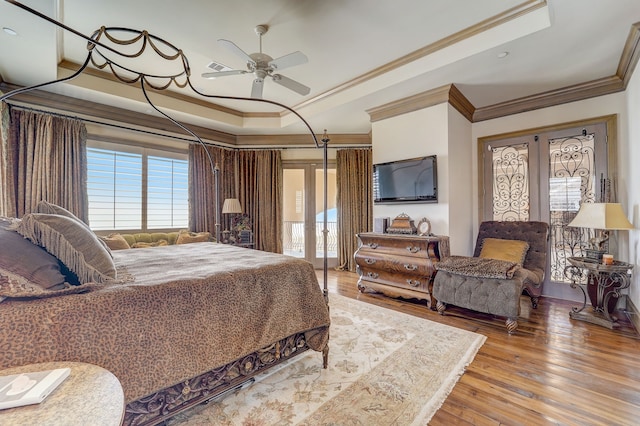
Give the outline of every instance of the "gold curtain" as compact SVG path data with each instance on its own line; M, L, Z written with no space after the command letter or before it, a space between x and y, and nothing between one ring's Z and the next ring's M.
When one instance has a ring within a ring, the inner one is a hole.
M216 210L220 215L220 230L228 229L230 224L225 222L229 218L223 218L221 214L222 204L225 198L235 198L236 166L236 152L220 147L206 146L212 161L218 168L218 182L219 192L217 200L219 205L216 205L215 180L210 161L204 147L199 144L191 144L189 150L189 187L190 215L189 226L190 230L198 232L207 231L216 236L215 226L216 216Z
M357 248L357 233L371 231L373 224L372 202L373 198L372 187L372 154L371 149L343 149L337 151L336 156L338 229L338 269L351 271L355 271L354 254Z
M282 178L283 180L281 153L276 150L268 150L246 151L238 151L238 170L243 171L238 176L239 200L245 213L248 214L253 224L254 240L254 247L259 250L282 253Z
M38 201L45 200L64 207L86 222L88 221L86 144L87 133L85 125L80 120L65 118L10 108L8 135L1 151L3 168L2 187L4 195L1 200L5 206L1 209L6 216L21 217L26 213L34 211Z

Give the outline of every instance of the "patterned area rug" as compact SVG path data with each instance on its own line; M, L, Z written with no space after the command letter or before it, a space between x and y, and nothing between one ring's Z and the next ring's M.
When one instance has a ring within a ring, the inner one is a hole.
M309 351L258 377L256 383L209 404L199 406L178 415L166 423L171 426L202 425L314 425L426 425L450 392L485 340L485 336L422 319L337 295L330 294L330 306L332 319L328 370L322 369L322 354Z

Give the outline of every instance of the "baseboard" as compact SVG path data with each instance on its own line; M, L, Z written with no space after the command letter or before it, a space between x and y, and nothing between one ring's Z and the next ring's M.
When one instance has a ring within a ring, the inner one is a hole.
M636 331L636 332L640 333L640 313L638 309L630 299L626 296L626 306L627 304L626 311L628 316L632 324Z

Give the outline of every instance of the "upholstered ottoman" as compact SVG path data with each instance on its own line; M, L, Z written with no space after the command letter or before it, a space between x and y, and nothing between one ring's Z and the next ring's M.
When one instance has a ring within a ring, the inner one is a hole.
M531 296L532 304L536 309L543 283L548 241L548 224L543 222L491 222L482 222L479 232L474 257L451 256L442 260L435 265L437 270L433 286L433 296L437 301L436 306L439 313L444 314L447 304L453 305L506 318L507 331L512 334L518 327L517 319L520 312L520 297L524 290ZM484 240L505 240L505 244L524 242L523 258L519 261L512 259L504 260L499 257L481 257Z

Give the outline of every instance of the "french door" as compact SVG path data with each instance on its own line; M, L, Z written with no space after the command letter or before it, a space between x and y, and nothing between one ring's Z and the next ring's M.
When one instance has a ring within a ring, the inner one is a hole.
M305 259L313 263L316 268L322 268L324 255L324 241L323 237L324 221L324 177L322 164L317 162L304 162L288 163L284 162L283 170L283 253L288 255ZM327 178L327 243L328 265L334 267L337 263L337 222L336 199L336 174L335 165L331 165L328 169Z
M546 283L567 283L564 272L568 257L583 255L592 231L567 226L578 212L581 203L610 201L612 194L608 173L610 152L607 136L607 127L611 127L610 118L564 128L543 129L534 133L495 138L486 138L480 141L482 150L481 171L483 177L482 220L540 220L550 224L550 243ZM545 289L545 294L563 297L563 294L554 293L552 286Z

